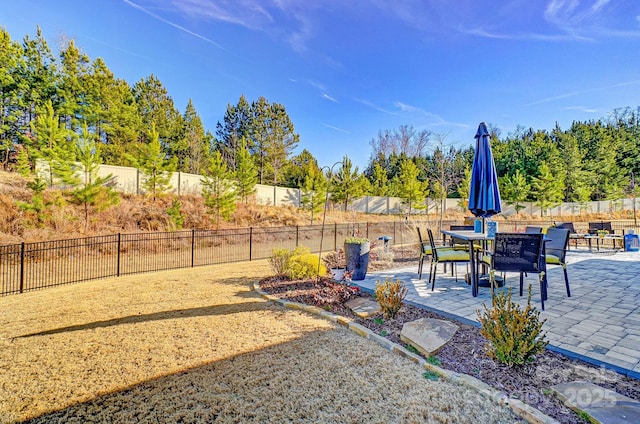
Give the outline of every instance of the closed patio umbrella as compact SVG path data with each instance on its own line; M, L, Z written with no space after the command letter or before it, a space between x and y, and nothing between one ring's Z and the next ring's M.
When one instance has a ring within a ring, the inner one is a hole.
M489 141L490 136L485 123L483 121L479 126L478 130L475 136L476 140L476 146L472 168L468 207L472 214L477 217L487 218L501 212L501 201L497 179L497 175Z
M468 207L471 212L474 216L482 218L482 230L485 231L485 219L495 215L501 212L501 201L497 179L497 175L489 141L490 135L484 122L481 122L475 136L476 140L476 146L472 168ZM476 284L483 286L491 286L488 278L476 278ZM473 284L472 290L474 297L477 292L477 286ZM497 282L500 287L504 282Z

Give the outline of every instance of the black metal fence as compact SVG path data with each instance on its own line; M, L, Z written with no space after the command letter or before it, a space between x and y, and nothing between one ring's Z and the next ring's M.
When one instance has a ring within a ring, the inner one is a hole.
M457 222L411 221L406 222L352 223L324 225L294 226L215 230L192 230L169 232L120 234L54 241L34 242L0 246L0 296L14 294L76 282L116 276L164 270L254 260L269 258L274 247L292 249L299 246L306 246L313 252L336 250L346 238L355 233L369 238L375 242L381 236L390 236L392 245L403 245L417 242L415 227L433 227L434 231L441 225L444 229ZM500 223L500 231L521 231L527 225L541 225L541 222L505 221ZM634 220L612 222L614 232L620 235L632 228L638 233L638 225ZM576 230L586 232L587 223L576 223Z
M24 243L0 246L0 295L3 296L76 282L130 274L269 258L274 247L291 249L303 245L316 252L334 250L343 243L344 239L354 233L376 240L380 236L391 235L393 245L415 242L415 225L430 225L426 222L410 222L395 222L331 224L323 227L319 225L213 230L193 230L169 232L120 234L63 240Z

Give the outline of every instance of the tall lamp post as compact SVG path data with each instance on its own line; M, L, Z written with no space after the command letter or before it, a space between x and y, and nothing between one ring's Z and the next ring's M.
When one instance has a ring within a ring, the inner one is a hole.
M321 172L326 168L328 172L328 178L326 190L324 209L323 216L321 231L321 236L318 256L319 260L317 272L318 276L320 276L320 263L321 265L323 246L324 230L326 215L328 200L330 189L331 181L333 174L333 168L337 165L342 163L342 161L339 161L330 166L325 166L320 168Z

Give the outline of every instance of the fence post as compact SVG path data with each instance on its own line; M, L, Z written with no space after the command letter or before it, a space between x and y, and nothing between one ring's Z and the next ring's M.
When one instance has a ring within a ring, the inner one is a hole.
M25 249L25 242L21 242L21 249L20 270L20 293L24 293L24 269Z
M121 253L120 255L121 247L121 233L118 233L117 242L117 273L116 273L119 278L120 275L121 269Z
M336 251L337 251L337 223L334 223L334 246L333 250Z
M191 246L191 267L194 267L194 263L195 245L195 229L192 229Z
M300 226L296 225L296 242L295 244L296 248L298 247L299 241L299 227Z
M249 230L249 261L253 260L252 259L252 237L253 227L250 227Z
M396 242L393 244L398 244L396 232L396 221L393 221L393 240Z

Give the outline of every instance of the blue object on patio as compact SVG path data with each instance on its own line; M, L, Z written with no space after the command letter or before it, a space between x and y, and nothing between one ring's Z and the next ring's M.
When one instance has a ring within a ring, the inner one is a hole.
M640 240L638 235L636 234L625 234L624 237L624 243L625 251L636 252L640 251Z
M487 218L501 212L501 202L495 166L491 151L490 143L489 139L490 135L484 122L479 125L478 131L475 136L476 140L476 146L472 168L470 190L468 207L472 214L477 217Z

